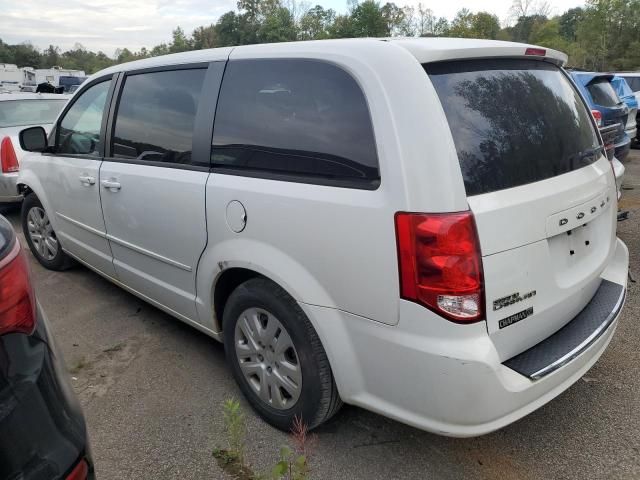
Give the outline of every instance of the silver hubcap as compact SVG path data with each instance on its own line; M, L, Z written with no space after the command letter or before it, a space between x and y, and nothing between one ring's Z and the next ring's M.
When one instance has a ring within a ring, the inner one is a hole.
M29 210L27 218L28 233L33 245L40 256L47 260L52 260L57 254L59 246L57 239L46 213L41 207L34 207Z
M276 409L282 410L291 408L297 401L300 395L302 384L302 374L298 355L291 339L281 322L269 312L256 308L251 308L243 312L236 323L235 332L235 351L242 372L249 385L264 403Z

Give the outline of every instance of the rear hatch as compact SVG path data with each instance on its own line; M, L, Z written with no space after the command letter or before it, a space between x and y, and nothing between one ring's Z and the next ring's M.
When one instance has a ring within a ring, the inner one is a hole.
M424 65L444 108L456 147L470 208L474 213L482 251L485 284L487 329L503 361L540 342L568 323L585 307L600 285L600 276L615 249L615 185L611 168L597 134L595 124L581 96L564 72L555 65L540 60L518 59L484 59L433 63Z

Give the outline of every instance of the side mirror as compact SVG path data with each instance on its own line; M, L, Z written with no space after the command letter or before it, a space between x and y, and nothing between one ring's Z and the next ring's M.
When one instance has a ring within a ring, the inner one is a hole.
M31 152L41 152L46 150L47 146L47 136L43 127L38 126L32 127L22 130L19 134L19 142L22 149Z

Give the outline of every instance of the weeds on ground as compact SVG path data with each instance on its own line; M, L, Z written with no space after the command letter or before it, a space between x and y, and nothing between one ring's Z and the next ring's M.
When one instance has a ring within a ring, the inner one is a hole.
M212 452L221 468L235 477L241 480L254 480L255 476L251 470L245 463L245 453L246 427L245 416L238 401L232 398L225 401L223 405L223 413L228 445L226 449L217 448Z
M81 357L67 370L72 374L76 374L78 373L83 369L88 366L88 362L86 361L85 357Z
M308 460L315 439L308 435L307 427L301 419L296 416L291 432L291 442L294 446L283 446L280 451L279 459L267 474L256 475L246 462L245 454L246 440L246 424L245 417L239 402L234 399L227 399L222 406L228 445L226 449L217 448L212 452L219 466L227 473L239 480L308 480L310 472Z

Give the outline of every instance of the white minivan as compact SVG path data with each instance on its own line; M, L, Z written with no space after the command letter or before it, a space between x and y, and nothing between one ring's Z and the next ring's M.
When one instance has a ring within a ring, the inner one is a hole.
M141 60L105 69L86 81L60 115L48 139L39 127L21 131L22 147L35 153L24 158L18 182L25 197L21 220L32 253L47 268L61 271L77 260L132 293L224 343L231 370L247 400L272 425L287 430L298 415L313 429L334 415L344 401L426 430L452 436L474 436L496 430L539 408L573 384L599 359L613 335L626 293L628 250L616 236L616 186L594 120L562 67L567 57L556 51L508 42L425 38L332 40L203 50Z

